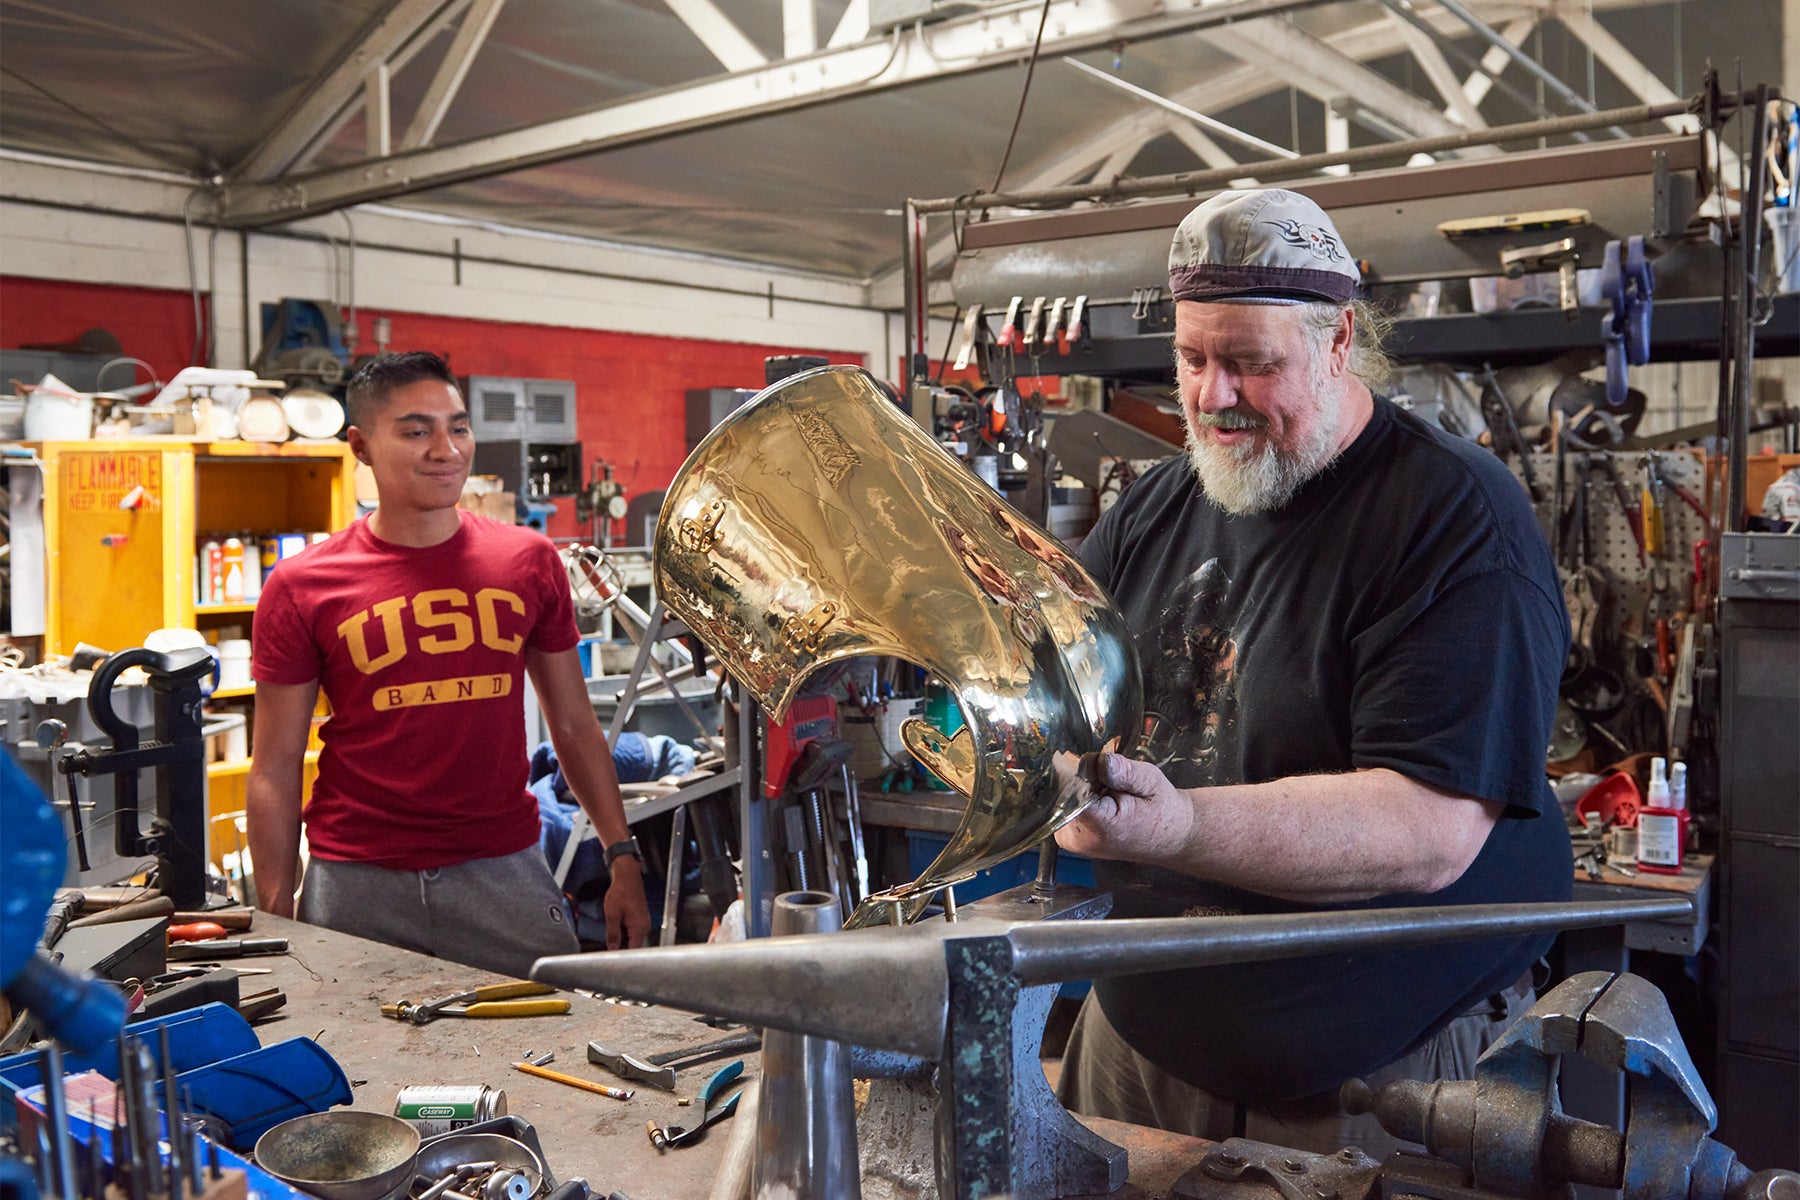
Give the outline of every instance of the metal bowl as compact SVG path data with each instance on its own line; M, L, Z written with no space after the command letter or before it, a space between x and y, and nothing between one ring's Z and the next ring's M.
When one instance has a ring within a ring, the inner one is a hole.
M515 1167L523 1173L535 1192L541 1190L546 1174L545 1163L531 1148L516 1139L493 1133L458 1134L454 1133L432 1139L419 1153L416 1168L418 1176L433 1182L465 1163L493 1162L502 1167Z
M382 1113L342 1110L297 1117L272 1127L257 1140L254 1152L258 1164L275 1177L323 1200L380 1200L411 1184L421 1140L417 1129L407 1121Z

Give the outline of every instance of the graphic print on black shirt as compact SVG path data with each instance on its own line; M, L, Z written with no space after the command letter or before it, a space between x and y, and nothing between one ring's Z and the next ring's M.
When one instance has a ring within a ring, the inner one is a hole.
M1168 771L1188 764L1212 773L1220 763L1237 761L1238 711L1236 679L1238 644L1233 630L1236 611L1229 574L1219 558L1208 559L1184 579L1158 617L1158 652L1146 673L1146 729L1142 756Z

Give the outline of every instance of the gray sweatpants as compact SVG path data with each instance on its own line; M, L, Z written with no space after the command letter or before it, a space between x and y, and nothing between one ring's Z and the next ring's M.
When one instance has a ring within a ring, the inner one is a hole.
M1090 992L1077 1017L1064 1057L1057 1094L1069 1111L1115 1119L1218 1141L1234 1135L1236 1104L1168 1074L1143 1057L1116 1032ZM1247 1109L1243 1134L1247 1139L1318 1153L1328 1153L1355 1145L1380 1161L1404 1143L1385 1132L1371 1115L1353 1117L1340 1112L1333 1092ZM1458 1017L1410 1054L1364 1077L1373 1089L1398 1079L1446 1080L1472 1078L1475 1061L1536 999L1529 985L1502 992L1495 1004Z
M563 900L541 850L535 845L511 855L480 859L423 871L394 870L368 864L309 858L296 914L304 922L523 979L538 957L577 952L579 943L568 922Z

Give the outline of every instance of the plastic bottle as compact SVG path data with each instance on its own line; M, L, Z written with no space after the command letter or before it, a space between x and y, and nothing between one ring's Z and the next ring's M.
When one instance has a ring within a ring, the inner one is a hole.
M1665 759L1658 757L1652 759L1652 770L1645 806L1638 814L1638 840L1637 861L1639 870L1659 874L1680 874L1685 837L1686 813L1674 806Z
M228 537L222 544L223 565L222 590L221 598L225 603L236 604L244 602L243 542L238 537Z

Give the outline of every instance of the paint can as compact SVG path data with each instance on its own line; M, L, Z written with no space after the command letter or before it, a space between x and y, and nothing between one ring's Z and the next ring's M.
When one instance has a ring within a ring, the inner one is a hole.
M399 1090L393 1113L417 1127L422 1137L432 1137L507 1114L505 1091L484 1085L410 1085Z

